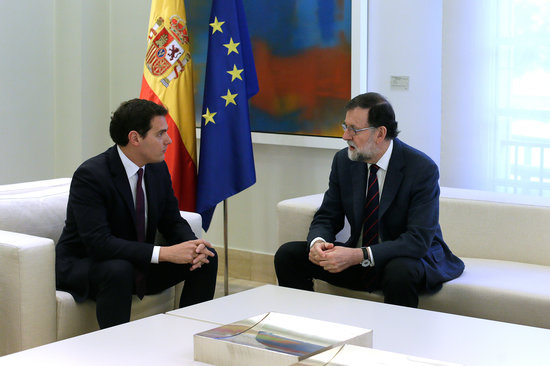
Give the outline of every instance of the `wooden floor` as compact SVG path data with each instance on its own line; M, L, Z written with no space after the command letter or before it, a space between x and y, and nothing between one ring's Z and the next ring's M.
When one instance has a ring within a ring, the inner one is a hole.
M228 286L229 294L232 294L267 284L267 283L234 278L229 277ZM223 276L218 276L217 279L215 295L214 297L216 298L224 296L224 280Z

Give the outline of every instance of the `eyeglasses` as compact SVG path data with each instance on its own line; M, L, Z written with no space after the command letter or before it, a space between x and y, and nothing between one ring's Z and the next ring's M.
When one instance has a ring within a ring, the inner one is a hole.
M351 126L347 126L347 125L344 121L341 125L344 131L345 132L349 130L352 136L354 136L358 134L359 132L364 131L369 129L373 129L378 128L373 126L357 129Z

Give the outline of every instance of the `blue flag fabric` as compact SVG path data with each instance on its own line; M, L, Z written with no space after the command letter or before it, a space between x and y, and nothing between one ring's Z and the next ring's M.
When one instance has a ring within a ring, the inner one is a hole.
M249 118L248 99L258 92L258 83L242 0L213 0L209 28L209 36L201 126L201 135L197 192L197 212L202 215L203 229L208 230L216 205L227 198L247 188L256 182Z

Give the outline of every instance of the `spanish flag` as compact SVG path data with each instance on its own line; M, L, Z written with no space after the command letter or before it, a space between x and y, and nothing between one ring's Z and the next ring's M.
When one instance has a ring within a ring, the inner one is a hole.
M171 176L174 192L179 202L179 210L195 211L197 167L194 102L193 95L193 78L192 61L185 9L183 0L153 0L150 13L148 43L144 67L140 98L150 100L167 108L168 133L173 142L168 148L165 157Z

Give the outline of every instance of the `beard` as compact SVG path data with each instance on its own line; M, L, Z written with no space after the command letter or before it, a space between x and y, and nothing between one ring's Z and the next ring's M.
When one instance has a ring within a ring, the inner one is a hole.
M354 148L354 150L351 150L348 146L348 158L353 161L364 162L365 162L369 161L372 157L372 153L371 151L361 150L351 141L349 141L348 144L349 146Z

